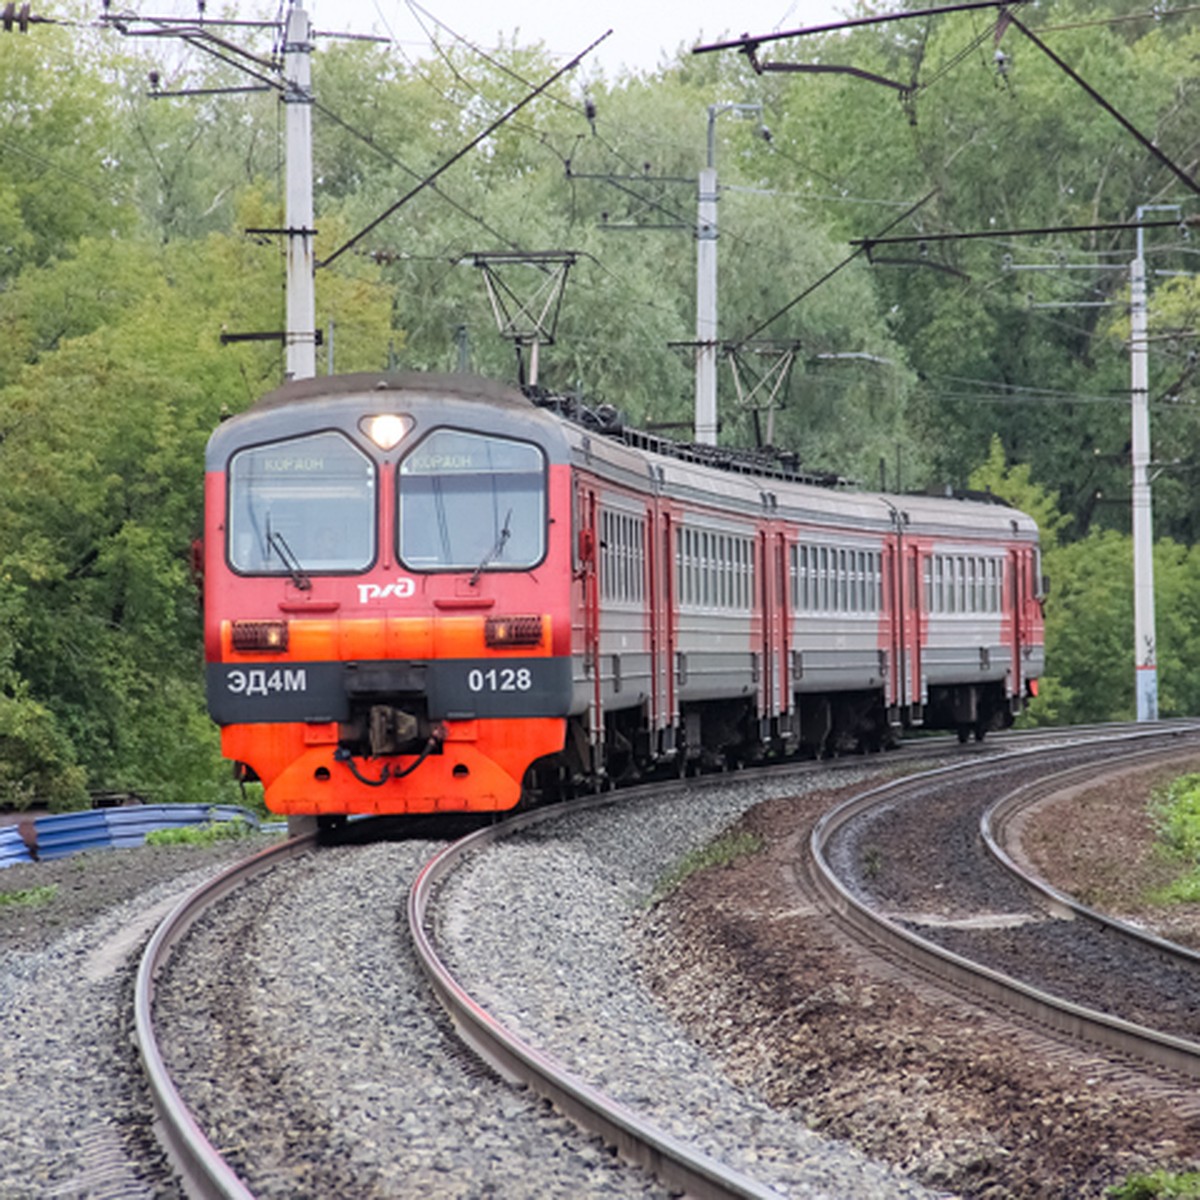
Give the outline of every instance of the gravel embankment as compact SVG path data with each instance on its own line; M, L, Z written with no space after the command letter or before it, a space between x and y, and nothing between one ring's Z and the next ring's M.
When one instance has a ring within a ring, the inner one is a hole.
M55 887L54 897L41 903L0 904L0 937L4 966L0 986L0 1193L7 1200L90 1197L177 1198L179 1189L153 1138L149 1117L151 1105L131 1043L134 951L175 902L226 863L266 843L264 838L213 848L164 847L94 853L51 862L7 868L0 876L0 893Z
M259 976L249 998L220 987L221 933L200 935L193 959L159 990L195 1004L182 1040L182 1058L246 1068L252 1087L274 1089L265 1122L235 1103L221 1145L252 1141L261 1125L280 1130L284 1156L268 1168L265 1194L385 1196L658 1196L663 1190L636 1172L616 1170L609 1154L529 1096L500 1084L455 1052L443 1024L429 1012L405 961L402 898L420 852L395 844L343 850L275 872L255 902L261 940L249 948ZM603 819L528 838L478 862L449 898L446 925L468 939L456 953L480 980L501 981L488 995L501 1013L520 1011L530 1033L568 1060L577 1070L650 1112L666 1127L799 1197L902 1197L926 1194L909 1181L771 1111L761 1100L722 1083L720 1071L640 989L638 961L627 940L664 865L704 842L764 793L721 787L673 812L664 804L623 823L614 841ZM9 870L0 881L1 891L60 883L59 897L45 907L0 906L7 967L0 989L3 1037L0 1197L175 1196L178 1191L150 1137L148 1100L128 1044L132 955L148 935L147 903L163 907L205 877L231 852L129 850ZM328 1153L351 1169L329 1175L318 1165ZM287 1139L305 1152L286 1175ZM335 856L337 876L331 886L324 871Z
M765 850L726 868L690 879L642 930L649 985L736 1082L757 1088L773 1105L967 1200L1098 1200L1130 1174L1158 1169L1195 1170L1200 1158L1200 1134L1185 1110L1118 1065L1086 1056L917 984L843 944L820 915L798 903L792 870L810 826L835 800L831 796L779 798L748 813L738 829L761 839ZM1046 807L1026 822L1025 849L1056 885L1117 913L1159 926L1165 914L1144 901L1149 888L1165 880L1144 810L1153 773L1141 773ZM1173 909L1169 933L1182 939L1198 918Z
M680 1139L788 1196L895 1200L932 1194L898 1171L881 1167L853 1148L813 1133L801 1113L776 1113L753 1087L732 1087L721 1068L646 991L638 931L647 919L647 902L668 865L712 840L747 810L776 795L815 791L821 776L798 781L706 788L685 799L641 806L624 821L614 821L611 812L587 813L509 839L451 879L439 901L438 936L452 947L451 966L473 995L501 1020L568 1067ZM701 995L713 981L696 980Z
M949 1193L990 1198L1094 1196L1133 1169L1181 1163L1171 1119L1018 1039L965 1037L961 1019L845 957L788 888L788 871L806 823L830 802L815 782L746 790L733 784L699 792L684 807L660 803L616 825L600 815L526 834L477 861L446 889L439 926L459 967L493 1010L574 1069L685 1138L789 1195L861 1200ZM197 939L197 955L177 980L198 1003L186 1055L205 1060L204 1027L224 1027L226 1061L246 1064L277 1093L272 1123L308 1149L310 1160L271 1185L276 1196L333 1195L319 1165L330 1153L355 1167L354 1197L660 1195L657 1185L614 1166L609 1155L535 1101L474 1068L427 1009L405 962L402 900L416 848L394 845L338 850L334 885L304 859L293 876L281 871L259 896L256 998L207 989L221 937ZM111 852L4 871L0 893L58 883L56 899L43 906L1 905L0 1058L0 1197L176 1197L179 1191L151 1138L147 1097L129 1043L132 956L148 934L147 906L162 908L248 846ZM1057 810L1026 829L1029 853L1044 865L1069 860L1071 891L1095 890L1123 863L1121 898L1132 904L1135 864L1161 870L1143 851L1149 833L1127 814L1145 787L1126 779L1109 809L1095 794L1083 798L1088 829L1105 831L1113 857L1103 862L1068 853L1081 842L1079 821ZM666 864L736 824L764 838L764 852L695 877L655 910L644 905ZM529 1175L524 1164L547 1159L557 1184ZM396 1066L401 1043L415 1053L420 1069ZM230 1127L241 1135L251 1122L235 1102Z

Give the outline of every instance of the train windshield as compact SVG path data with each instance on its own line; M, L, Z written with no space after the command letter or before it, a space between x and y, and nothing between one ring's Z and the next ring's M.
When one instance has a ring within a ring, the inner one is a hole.
M231 460L228 475L229 500L228 551L231 567L241 573L290 575L297 580L309 572L354 572L366 570L375 558L375 471L373 462L340 433L326 432L239 451Z
M545 460L541 451L533 444L443 428L430 434L399 465L399 558L411 570L523 570L540 562L545 552L546 500Z

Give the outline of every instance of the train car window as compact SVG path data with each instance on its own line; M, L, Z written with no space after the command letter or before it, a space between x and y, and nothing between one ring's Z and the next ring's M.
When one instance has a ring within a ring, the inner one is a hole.
M524 570L539 563L545 554L546 518L546 480L544 456L538 447L530 443L451 429L439 429L431 433L402 460L399 467L399 556L406 567L413 570Z
M376 477L373 462L340 433L330 431L240 450L231 457L228 470L228 559L233 570L242 574L302 576L310 572L361 572L375 561Z
M645 521L640 517L604 508L601 512L601 543L600 566L601 595L606 602L641 603L645 597Z

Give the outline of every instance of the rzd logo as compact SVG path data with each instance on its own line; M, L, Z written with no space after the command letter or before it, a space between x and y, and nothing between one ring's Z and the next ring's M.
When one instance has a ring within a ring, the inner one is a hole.
M405 599L413 597L415 590L415 584L411 578L402 578L383 586L372 583L366 583L358 584L359 599L361 604L365 604L375 600L381 600L391 598Z

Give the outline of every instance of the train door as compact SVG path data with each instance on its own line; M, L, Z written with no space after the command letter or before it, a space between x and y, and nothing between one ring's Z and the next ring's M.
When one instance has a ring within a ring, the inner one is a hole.
M1030 594L1028 575L1028 556L1020 547L1013 547L1008 553L1007 572L1011 581L1004 590L1011 608L1011 630L1009 651L1012 658L1007 687L1009 698L1023 695L1023 669L1022 646L1028 643L1029 639L1026 627Z
M650 561L650 645L652 661L651 670L651 725L658 736L674 724L674 626L675 594L673 540L673 524L670 513L659 503L650 512L651 531L648 541Z
M777 666L775 657L777 641L776 636L777 606L775 602L775 565L771 533L765 529L759 533L755 550L759 568L757 573L758 583L755 600L760 609L759 620L751 623L758 631L754 652L758 665L757 675L758 681L757 707L759 716L759 736L764 742L770 739L771 720L777 712L775 685Z
M578 531L577 551L579 581L582 588L582 644L577 651L577 660L582 659L591 716L588 735L594 765L598 765L603 743L603 719L600 654L600 607L598 498L595 490L584 480L577 495Z
M922 720L921 633L919 595L919 554L917 548L906 541L899 531L887 544L884 551L885 590L890 695L887 702L917 724Z
M789 548L786 535L778 531L775 536L776 578L774 617L775 627L773 640L775 657L774 678L776 691L775 712L785 718L791 709L792 686L789 674L791 634Z
M905 583L907 594L905 618L907 626L906 634L910 675L908 685L911 712L915 723L923 720L921 709L925 696L925 688L923 676L923 633L927 624L922 618L921 553L917 545L909 543L905 557Z

